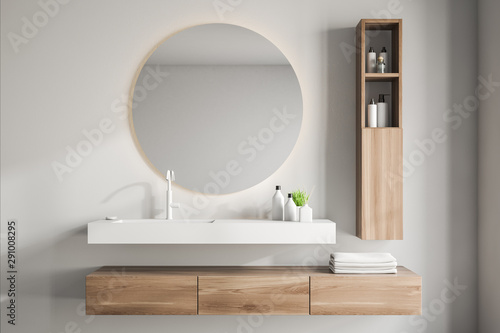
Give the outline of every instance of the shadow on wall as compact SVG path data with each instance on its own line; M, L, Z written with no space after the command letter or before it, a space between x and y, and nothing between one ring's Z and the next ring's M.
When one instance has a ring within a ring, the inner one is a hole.
M321 66L327 70L325 87L326 91L324 95L328 97L326 108L327 112L326 162L324 179L326 179L326 216L337 223L337 230L354 236L356 232L356 135L355 129L356 109L356 54L345 52L346 47L355 47L355 28L328 30L324 37L327 41L322 44L327 46L326 55L326 63Z
M477 146L478 142L477 125L478 121L477 112L472 112L468 118L464 118L459 128L454 128L448 123L448 141L449 147L447 167L448 178L446 182L448 201L444 207L448 210L449 259L448 266L448 276L450 280L457 279L468 286L458 301L449 306L450 316L450 332L469 332L477 330L478 324L477 314L471 314L467 328L463 324L463 314L467 312L471 303L477 308L477 274L478 269L477 260L478 256L477 239L477 169ZM477 69L478 58L477 53L477 5L473 2L462 1L462 5L458 5L453 1L449 1L447 11L451 13L447 28L449 32L448 38L450 57L448 65L448 71L451 75L447 103L450 108L458 103L468 107L467 96L475 96L476 92L478 74ZM443 198L435 198L432 202L428 200L429 206L442 205ZM432 75L436 68L428 68L428 78ZM467 64L475 64L467 69L463 59L468 59ZM429 49L427 59L432 59L432 51ZM428 30L426 35L430 37L435 31ZM434 211L444 208L441 206L427 211ZM461 53L460 57L452 56ZM463 45L469 45L465 50ZM429 91L434 87L428 86ZM434 179L428 182L433 184ZM480 73L486 75L489 73Z

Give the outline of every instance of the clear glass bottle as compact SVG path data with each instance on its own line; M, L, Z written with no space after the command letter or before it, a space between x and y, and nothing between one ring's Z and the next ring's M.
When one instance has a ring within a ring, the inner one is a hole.
M379 56L377 60L377 73L386 73L386 65L383 57Z

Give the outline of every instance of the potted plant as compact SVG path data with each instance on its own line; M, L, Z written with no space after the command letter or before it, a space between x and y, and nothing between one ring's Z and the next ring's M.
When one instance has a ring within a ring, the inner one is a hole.
M312 208L308 207L308 203L310 196L305 190L300 190L300 189L293 192L292 193L292 198L294 202L299 208L299 221L302 222L312 222Z

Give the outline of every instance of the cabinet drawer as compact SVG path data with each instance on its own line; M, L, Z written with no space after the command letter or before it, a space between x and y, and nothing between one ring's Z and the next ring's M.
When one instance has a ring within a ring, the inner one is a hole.
M200 276L198 281L199 315L228 315L251 314L296 315L309 315L309 276L281 276Z
M107 275L94 276L90 275L86 277L86 314L105 315L197 315L197 276L139 275L131 275L121 276L117 272L115 276Z
M331 276L311 276L311 315L421 315L421 277L416 275L410 276L399 276L399 274L373 275L343 275L331 274Z

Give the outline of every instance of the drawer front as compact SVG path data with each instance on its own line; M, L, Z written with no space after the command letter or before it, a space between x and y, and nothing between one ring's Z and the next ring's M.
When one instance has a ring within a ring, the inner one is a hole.
M166 276L86 276L86 310L88 315L197 315L197 276Z
M311 315L421 315L421 277L417 276L378 275L367 275L363 276L349 275L334 275L330 276L311 276Z
M198 280L199 315L228 315L251 314L296 315L309 315L309 276L200 276Z

